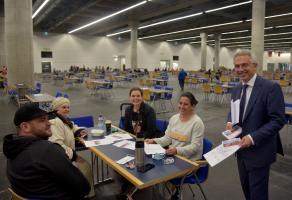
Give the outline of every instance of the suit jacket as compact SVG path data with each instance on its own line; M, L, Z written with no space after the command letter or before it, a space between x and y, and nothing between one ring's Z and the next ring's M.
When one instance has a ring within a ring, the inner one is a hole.
M283 94L281 88L278 84L258 76L257 76L245 113L243 120L241 137L250 134L255 144L248 148L239 150L237 154L239 159L244 159L246 164L252 167L261 167L273 163L276 159L276 152L283 153L281 141L279 135L279 130L285 125L285 106ZM234 100L240 99L242 84L239 84L233 89L231 98Z

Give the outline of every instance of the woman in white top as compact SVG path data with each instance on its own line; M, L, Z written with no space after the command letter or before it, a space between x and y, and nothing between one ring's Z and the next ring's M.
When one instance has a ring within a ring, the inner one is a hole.
M202 155L203 145L204 129L204 125L202 121L199 116L195 112L195 107L198 102L195 98L193 94L189 92L185 92L180 96L178 106L179 113L174 115L170 119L169 124L166 131L164 136L160 138L150 139L146 139L145 142L149 144L157 143L164 147L169 145L169 147L166 151L166 155L174 155L178 154L194 161L200 159Z
M52 136L49 139L49 141L56 143L63 147L65 151L69 158L72 162L83 174L87 179L91 186L91 190L87 197L91 197L95 196L92 177L92 173L90 165L86 160L76 153L75 148L75 137L84 137L88 134L84 128L79 127L72 122L68 118L70 111L70 103L69 99L62 97L56 97L52 103L52 110L56 112L56 118L50 120Z

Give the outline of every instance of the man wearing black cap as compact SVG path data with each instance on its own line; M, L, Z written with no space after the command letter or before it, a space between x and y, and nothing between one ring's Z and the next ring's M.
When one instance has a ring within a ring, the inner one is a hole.
M26 198L41 199L60 199L64 200L75 199L81 199L90 191L89 183L79 170L73 165L66 155L62 147L47 140L51 135L50 128L50 123L48 120L48 113L39 108L37 104L27 104L17 110L14 117L14 123L17 128L17 134L6 135L4 139L3 150L4 153L7 158L7 175L13 190L18 194Z

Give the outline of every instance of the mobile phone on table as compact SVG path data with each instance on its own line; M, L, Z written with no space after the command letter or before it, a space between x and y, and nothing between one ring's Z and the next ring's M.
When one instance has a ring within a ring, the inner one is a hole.
M144 173L155 167L155 165L153 164L147 163L149 164L147 164L140 169L139 172L140 172Z

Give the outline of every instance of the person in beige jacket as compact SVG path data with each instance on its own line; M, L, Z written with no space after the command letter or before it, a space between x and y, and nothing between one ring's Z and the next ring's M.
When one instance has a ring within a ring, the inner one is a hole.
M70 103L69 99L62 97L56 97L52 103L52 111L56 111L56 118L50 120L52 136L48 140L54 143L57 143L63 147L65 151L69 158L72 162L83 174L87 179L91 186L91 190L88 197L92 197L95 196L94 186L93 184L92 173L90 165L86 160L76 153L75 148L75 137L84 137L88 134L84 128L79 127L69 120L68 116L70 112Z

